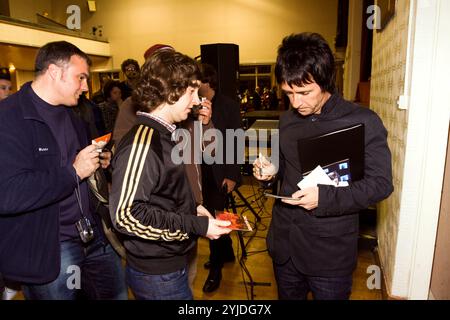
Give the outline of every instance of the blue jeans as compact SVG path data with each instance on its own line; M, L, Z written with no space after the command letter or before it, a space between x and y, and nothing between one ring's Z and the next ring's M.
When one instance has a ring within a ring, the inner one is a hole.
M147 274L136 270L127 265L126 270L126 275L127 283L137 300L193 300L192 293L188 284L188 274L186 268L167 274L155 275Z
M306 300L308 292L311 291L314 299L317 300L348 300L351 294L352 282L352 275L337 277L324 277L310 276L303 274L296 269L290 258L285 264L280 265L274 263L274 271L278 289L278 296L280 300Z
M95 229L96 236L91 242L84 244L78 239L73 239L61 242L61 266L60 273L56 280L46 284L40 285L24 285L23 290L25 298L31 300L74 300L79 298L82 294L84 298L99 300L126 300L128 296L126 287L124 270L121 264L121 260L111 246L99 236L99 232Z

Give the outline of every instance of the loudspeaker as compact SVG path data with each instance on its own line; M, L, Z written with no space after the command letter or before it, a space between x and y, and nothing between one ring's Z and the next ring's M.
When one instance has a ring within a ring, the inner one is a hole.
M201 45L201 59L202 63L206 63L211 65L216 69L218 81L217 91L233 99L238 100L237 94L239 77L239 46L235 44L220 43L216 44L209 44Z

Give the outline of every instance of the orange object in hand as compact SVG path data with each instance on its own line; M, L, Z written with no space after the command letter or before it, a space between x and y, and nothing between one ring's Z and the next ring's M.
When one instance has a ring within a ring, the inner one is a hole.
M105 145L110 141L111 137L111 133L109 133L107 134L102 136L95 139L93 140L98 143L99 142L105 142Z

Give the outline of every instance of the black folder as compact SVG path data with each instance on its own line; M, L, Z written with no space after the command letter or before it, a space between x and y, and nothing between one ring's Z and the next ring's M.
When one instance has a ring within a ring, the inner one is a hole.
M364 178L364 153L365 145L364 124L356 124L351 126L340 128L320 135L298 140L299 157L303 175L307 175L311 171L319 165L329 174L334 171L341 177L340 181L356 181Z

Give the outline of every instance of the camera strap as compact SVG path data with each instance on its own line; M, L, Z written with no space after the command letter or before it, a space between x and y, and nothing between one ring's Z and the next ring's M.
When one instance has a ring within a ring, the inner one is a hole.
M200 140L199 142L200 144L202 154L205 150L206 148L204 141L203 135L204 135L203 129L203 125L202 121L198 121L199 123L199 130ZM196 120L194 123L197 122Z
M94 237L94 232L92 228L91 223L84 213L82 204L81 199L81 192L78 175L77 176L77 185L75 191L75 193L80 211L81 217L82 215L81 219L76 222L75 225L79 233L79 235L83 243L87 243L91 241Z
M81 216L86 219L87 219L85 215L84 214L83 208L81 200L81 193L80 188L79 179L78 175L76 175L76 179L77 185L75 189L75 193L77 200L78 205L80 210Z

